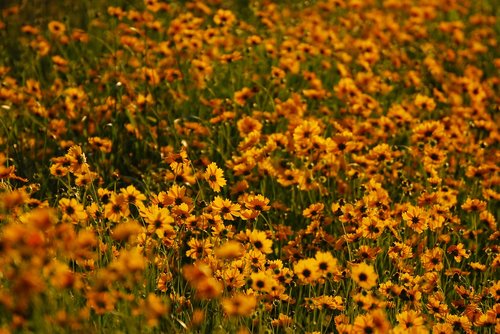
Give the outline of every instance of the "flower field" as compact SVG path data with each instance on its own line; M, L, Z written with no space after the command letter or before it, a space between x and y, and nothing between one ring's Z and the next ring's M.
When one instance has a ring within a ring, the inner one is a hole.
M25 1L9 0L0 7L0 333L22 333L500 333L500 144L500 22L494 0L339 0L293 1L250 0L167 1L163 0Z

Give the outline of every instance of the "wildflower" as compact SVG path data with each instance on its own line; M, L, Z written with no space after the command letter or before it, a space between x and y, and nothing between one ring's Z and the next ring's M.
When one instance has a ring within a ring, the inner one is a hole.
M367 264L363 262L364 263L357 264L352 266L352 271L351 276L354 281L361 287L368 290L375 286L376 286L378 276L375 272L373 266Z
M260 251L256 249L254 249L247 252L244 257L252 267L255 270L263 268L266 261L266 256Z
M471 333L471 329L472 325L471 321L464 315L460 316L448 313L445 318L445 322L449 324L453 327L454 331L461 331L467 333Z
M165 162L169 164L170 167L175 174L181 173L185 165L187 165L189 162L188 156L186 150L182 149L179 153L170 153L164 158Z
M212 189L216 192L220 192L221 188L222 187L226 185L226 181L223 176L223 171L219 168L217 167L216 163L212 162L207 168L204 174L204 177L209 184Z
M75 199L62 198L59 202L59 205L63 214L63 220L69 220L76 223L85 220L87 217L87 215L82 204L81 204Z
M274 319L271 321L271 325L275 327L289 327L294 323L293 318L282 313L280 313L278 317L278 319Z
M254 231L247 231L248 237L249 235L249 240L252 244L254 248L266 254L272 253L272 240L267 239L267 236L265 232L256 230L252 230Z
M109 203L105 205L104 212L104 216L110 220L110 221L117 222L123 218L129 216L130 212L128 204L124 195L122 194L116 195L118 194L112 194L111 198Z
M432 328L432 334L453 334L454 332L453 327L448 323L436 323Z
M100 315L109 312L113 311L115 307L116 299L110 292L99 292L91 291L87 293L87 304L91 309L95 311L95 313Z
M57 36L63 35L66 29L65 25L61 22L57 21L50 21L48 25L49 31L50 31L52 35Z
M240 215L240 205L238 204L233 203L229 200L228 199L224 199L218 196L216 196L213 201L212 200L211 206L214 212L214 213L218 214L220 213L223 219L229 220L233 220Z
M483 201L476 199L467 198L467 200L463 203L461 207L464 211L469 212L478 212L482 211L486 209L487 203Z
M171 273L161 273L160 276L157 281L157 286L158 290L162 292L166 292L168 289L167 285L172 281L173 277Z
M259 212L266 211L270 210L269 201L269 199L260 194L258 195L250 195L246 197L245 202L245 206L249 209L254 210Z
M314 282L315 280L319 278L320 273L318 269L318 264L316 259L311 258L309 259L303 259L298 261L294 266L294 272L302 283L306 284Z
M80 146L75 145L69 148L68 152L65 156L68 160L70 167L71 172L76 173L80 172L83 167L86 163L86 159L84 155Z
M187 191L186 187L175 184L168 190L166 196L164 193L159 197L163 204L168 205L173 205L178 206L184 203L190 208L192 207L192 203L193 201L190 197L186 195L186 191Z
M444 267L442 260L443 260L444 251L440 248L436 247L435 248L426 250L422 256L421 255L421 260L422 264L427 271L434 271L432 270L438 271L442 270Z
M216 249L215 250L215 254L218 258L223 259L230 259L239 258L243 256L244 250L243 246L240 242L234 241L228 241Z
M424 110L431 112L435 109L436 105L433 99L423 95L419 94L417 94L417 95L414 102L417 107Z
M366 314L362 315L359 315L355 318L353 326L353 333L375 333L375 326L373 322L373 320L370 314Z
M160 320L163 316L169 312L169 308L161 299L161 298L151 293L149 293L145 300L141 301L140 305L141 311L145 316L147 325L153 327L158 325Z
M215 24L216 24L220 26L231 27L234 23L236 21L236 17L235 16L231 11L227 10L219 9L216 13L213 19Z
M186 256L190 257L196 260L208 255L211 252L213 245L208 239L199 239L191 238L191 240L186 244L191 248L187 251L186 252Z
M96 149L97 149L104 153L110 153L112 149L112 141L106 138L94 137L90 137L88 140L90 145Z
M263 271L260 271L256 273L252 273L250 277L251 285L252 289L257 290L255 291L269 292L277 285L276 281L268 275L267 274L267 273Z
M324 204L322 203L314 203L316 204L311 204L308 208L304 209L302 213L304 217L309 218L316 218L321 215L324 209Z
M378 247L372 248L365 245L362 245L358 250L358 255L364 260L374 260L381 250L380 247Z
M471 256L470 255L464 247L464 243L458 243L460 244L449 246L447 249L447 253L452 255L457 262L461 262L462 258L468 258Z
M130 204L137 205L142 204L142 202L146 200L146 196L136 189L133 185L129 185L129 186L120 190L121 194L123 194L126 201Z
M428 226L427 221L427 216L424 210L419 207L411 206L407 211L402 214L402 216L405 221L410 228L419 234L426 230Z
M428 301L426 305L427 308L432 315L433 313L435 317L444 317L448 312L449 311L448 306L444 301L444 296L441 292L431 296L429 296Z
M320 251L316 253L315 257L317 265L318 272L324 277L330 276L334 274L338 274L339 270L339 267L337 259L330 253L332 252L322 252Z
M385 312L381 309L377 309L370 312L371 318L372 318L372 322L375 328L375 333L380 333L380 334L388 332L390 328L390 324L388 320L387 319Z
M192 287L196 289L196 298L203 299L211 299L215 298L221 294L223 287L221 283L216 279L212 276L212 272L210 268L206 265L201 263L197 263L193 265L185 265L183 268L183 275L185 279L189 282Z
M240 106L244 106L250 98L252 98L254 95L255 94L253 90L247 87L244 87L243 89L234 93L234 102Z
M253 295L240 294L236 294L230 298L226 298L222 299L221 304L224 311L228 316L248 316L252 314L255 309L257 305L257 298Z
M260 132L263 126L261 122L253 117L246 116L237 121L237 127L241 137L243 137L255 131Z
M233 267L223 271L222 277L225 285L226 290L230 292L235 290L244 286L246 282L244 273L243 275L238 268Z
M147 224L147 231L151 234L155 233L159 238L167 237L171 236L175 234L172 224L174 220L170 214L169 210L166 208L159 208L156 204L151 206L142 208L140 212L141 215L145 220Z
M396 318L398 322L401 329L406 330L415 331L417 334L419 329L425 329L424 320L424 319L417 311L411 310L409 311L403 311L403 312L396 315Z
M302 143L300 142L305 142L309 141L314 137L320 135L321 131L321 129L317 121L306 121L302 123L296 128L295 129L293 133L293 138L296 144L296 145Z
M121 241L126 241L131 239L131 237L135 237L139 235L142 231L141 227L137 221L131 221L121 224L117 225L114 229L111 235L114 240Z
M385 226L385 225L383 221L375 217L364 217L361 222L361 226L359 227L358 232L359 233L364 237L371 239L377 239L383 233Z

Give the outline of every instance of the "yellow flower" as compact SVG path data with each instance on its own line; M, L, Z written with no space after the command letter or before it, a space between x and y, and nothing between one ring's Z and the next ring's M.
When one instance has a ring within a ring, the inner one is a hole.
M124 195L122 194L116 195L118 194L112 194L111 199L109 203L105 205L104 213L105 217L114 222L118 222L121 218L129 216L130 212L128 203L127 203Z
M254 311L257 304L257 298L253 295L237 294L230 298L225 298L221 300L222 307L225 313L229 316L249 316Z
M223 176L223 172L222 169L218 168L216 164L214 162L209 165L208 166L204 174L204 176L205 180L209 183L210 187L216 192L220 192L222 187L226 185L226 181Z
M251 274L252 289L259 291L267 292L271 292L273 288L277 285L277 282L272 278L267 273L263 271L259 271L259 272Z
M255 230L251 232L247 231L247 234L249 234L249 239L252 244L254 248L262 252L263 253L268 254L272 252L272 241L268 239L266 233L262 231Z
M359 286L365 289L370 289L376 285L378 276L375 272L374 267L363 262L359 264L352 266L352 270L351 277Z
M64 34L64 33L66 29L65 25L61 22L57 21L52 21L48 23L48 28L51 34L55 35L53 36L58 36Z
M302 283L310 283L314 281L319 278L320 272L318 269L318 264L316 259L310 258L308 259L299 260L294 266L294 271L297 276Z
M69 220L73 222L78 222L86 219L87 215L84 209L82 204L81 204L75 199L62 198L59 202L59 205L63 214L63 220Z
M240 205L238 204L233 203L229 200L228 199L224 199L218 196L216 196L211 204L211 206L215 214L220 214L224 220L234 220L234 217L239 217L240 215Z
M416 232L420 234L421 233L428 228L427 216L424 210L419 207L411 206L407 211L402 214L403 218L409 227Z

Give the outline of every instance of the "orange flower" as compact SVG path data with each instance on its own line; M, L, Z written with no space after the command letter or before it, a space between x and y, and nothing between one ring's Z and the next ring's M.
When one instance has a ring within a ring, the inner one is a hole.
M410 206L408 210L401 215L405 221L410 228L419 234L426 230L428 226L427 221L427 216L424 210L419 207Z
M210 187L216 192L220 192L222 187L226 185L226 181L223 176L223 172L222 169L218 168L215 162L212 162L207 168L204 174L204 176L205 180L209 183Z
M317 268L320 274L324 276L329 276L337 274L339 274L339 267L337 259L329 252L321 252L321 251L316 253L315 257L317 264Z
M75 223L86 219L87 215L82 204L81 204L75 199L62 198L59 202L59 205L63 214L63 220L69 220Z
M191 240L186 244L191 248L187 251L186 252L186 256L190 257L196 260L205 257L209 254L210 254L212 249L213 245L208 239L201 239L191 238Z
M443 261L442 263L443 259L444 252L441 248L435 247L435 248L427 250L424 253L421 257L421 260L422 264L427 271L433 271L431 270L439 271L443 269L444 268Z
M253 295L237 294L230 298L225 298L221 301L222 307L225 313L229 316L248 316L252 314L255 309L257 305L257 298Z
M116 299L111 293L107 292L87 292L87 305L92 309L98 314L100 315L114 310Z
M48 28L51 34L55 36L59 36L63 34L66 30L66 29L65 25L61 22L57 21L52 21L48 23Z
M217 195L213 201L212 200L211 206L215 214L221 214L222 218L228 220L233 220L240 215L240 205L238 204L233 203L229 200L228 199L224 199L218 196Z
M251 232L247 230L247 234L249 237L249 239L252 244L254 248L266 254L272 253L272 240L267 239L267 236L265 232L256 230L251 231Z
M112 194L111 199L109 203L105 205L104 212L104 216L110 220L110 221L117 222L123 218L129 216L130 213L129 206L124 195L122 194L116 195L118 194Z
M224 26L231 27L236 20L235 16L231 11L227 10L219 9L213 19L215 24L219 25L220 26Z
M352 266L352 270L351 277L359 286L365 289L370 289L376 285L378 276L375 272L374 267L363 262L359 264Z
M318 264L316 259L311 258L307 259L299 260L294 266L294 271L297 276L301 282L306 284L311 283L318 279L320 276L320 272L318 269Z

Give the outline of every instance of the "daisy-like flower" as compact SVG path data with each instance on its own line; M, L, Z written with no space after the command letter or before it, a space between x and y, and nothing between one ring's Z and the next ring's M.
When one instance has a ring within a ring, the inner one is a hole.
M114 295L108 292L97 292L91 291L87 293L87 306L92 309L95 313L100 315L114 310L116 299Z
M232 259L239 258L243 255L245 250L243 246L240 242L232 240L230 240L222 245L215 249L215 256L221 259Z
M321 251L316 253L315 257L317 264L317 268L320 274L324 276L328 276L333 275L339 272L339 268L337 259L329 252L321 252Z
M385 225L384 226L384 221L376 218L377 217L364 217L361 222L361 225L358 229L358 233L359 233L364 237L370 239L375 239L379 238L382 233L383 233Z
M434 325L432 329L432 333L439 334L453 334L454 331L452 325L447 323L438 323Z
M65 25L61 22L57 21L52 21L48 23L48 28L51 34L55 36L59 36L63 34L66 30L66 29Z
M476 199L467 198L465 202L463 203L461 207L464 211L469 212L478 212L482 211L486 209L487 203L483 201Z
M220 192L222 187L226 185L226 181L223 176L223 172L222 169L218 168L215 162L214 162L209 165L208 166L204 174L204 177L209 184L212 189L216 192Z
M469 258L470 255L464 247L464 245L463 243L459 243L459 244L448 247L447 252L447 253L452 255L454 257L455 261L460 262L464 258Z
M146 200L146 196L143 194L132 185L129 185L129 186L120 190L121 194L123 194L125 198L125 199L129 204L133 204L136 205Z
M277 284L277 282L272 278L267 273L263 271L258 271L260 272L252 273L250 277L251 281L251 286L253 290L259 291L270 292Z
M173 228L171 224L175 221L171 216L169 210L165 208L159 208L156 204L151 206L143 208L140 213L143 218L147 224L147 232L151 234L155 233L160 238L167 236L173 235L175 233Z
M233 291L244 286L246 282L246 277L238 268L234 267L224 270L222 274L222 278L224 282L226 290L229 292Z
M365 289L370 289L376 285L378 276L374 270L373 266L367 264L363 262L364 263L357 264L352 266L352 270L351 277L359 286Z
M236 17L235 16L231 11L227 10L219 9L216 13L213 18L215 24L219 26L223 26L230 27L236 21Z
M272 241L268 239L266 233L262 231L255 230L250 232L248 230L247 233L249 235L249 239L252 244L254 248L262 252L263 253L268 254L272 252Z
M253 195L248 195L245 200L245 207L252 210L258 211L258 212L271 210L269 209L272 208L268 205L270 200L262 195L255 195L251 194Z
M421 260L422 264L427 271L439 271L443 269L444 267L443 262L443 258L444 252L441 248L435 247L435 248L427 250L424 253L421 257Z
M319 277L319 273L317 260L312 258L300 260L294 265L294 271L300 281L306 284L313 282Z
M237 294L230 298L226 298L222 299L221 304L224 311L228 316L249 316L254 310L257 304L257 298L253 295Z
M358 315L355 319L353 326L353 332L356 333L375 333L375 326L373 322L373 320L370 314L365 314L363 315Z
M76 222L84 220L88 217L84 209L82 204L81 204L75 199L62 198L59 202L59 205L63 214L63 219L72 220L70 221Z
M118 194L112 194L111 199L109 203L105 205L104 212L104 216L110 220L114 222L119 221L122 217L126 217L130 215L129 206L124 195L122 194L116 195Z
M221 198L220 196L216 196L212 202L211 206L215 214L220 214L224 220L234 220L235 217L239 217L240 213L240 205L231 202L230 200Z
M408 311L404 311L396 316L396 318L399 324L399 327L405 330L411 330L412 332L419 333L419 329L425 329L423 317L416 311L414 310L410 310Z
M188 246L191 248L186 252L186 256L190 257L196 260L206 256L211 252L213 246L209 239L202 239L190 238L192 239L188 242Z
M421 233L428 228L427 216L424 210L418 207L410 206L407 211L402 214L403 219L410 228L416 232L420 234Z

